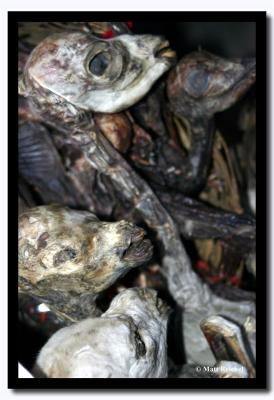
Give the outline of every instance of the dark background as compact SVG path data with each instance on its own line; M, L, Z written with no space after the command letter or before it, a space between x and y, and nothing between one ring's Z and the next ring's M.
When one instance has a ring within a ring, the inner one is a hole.
M204 49L224 57L256 57L256 22L179 22L175 21L171 22L141 22L135 21L132 29L134 33L148 33L164 35L170 42L172 47L177 53L179 58L192 51L197 50L199 46Z

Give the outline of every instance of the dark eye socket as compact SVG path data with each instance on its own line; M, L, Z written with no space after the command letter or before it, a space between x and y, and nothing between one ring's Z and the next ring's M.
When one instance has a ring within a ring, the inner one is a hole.
M197 70L191 71L187 78L187 81L186 88L190 95L194 97L199 97L203 95L207 89L209 84L209 76L208 72L202 69L201 70Z
M136 353L136 357L137 359L144 356L146 353L146 347L138 331L135 331L135 339Z
M76 250L70 247L66 247L65 249L61 250L57 253L54 255L53 260L54 267L57 267L62 264L69 260L72 260L76 258L77 254Z
M109 53L103 52L102 52L98 54L89 62L89 69L92 74L96 76L99 76L103 75L109 65L110 61L110 57Z
M127 249L128 248L124 248L118 247L115 252L116 252L116 256L117 255L121 258L122 258L126 255Z

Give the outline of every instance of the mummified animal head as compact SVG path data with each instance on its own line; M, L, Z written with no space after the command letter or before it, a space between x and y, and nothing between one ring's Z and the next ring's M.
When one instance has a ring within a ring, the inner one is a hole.
M115 297L107 311L99 318L89 318L60 330L51 337L39 354L34 372L50 378L152 378L167 377L167 357L166 330L168 315L168 307L157 297L157 293L151 289L132 288L124 291Z
M36 294L40 295L39 286L43 292L47 287L52 290L59 290L80 293L88 292L97 293L108 287L131 268L135 267L149 260L152 254L152 247L150 241L144 238L145 232L131 223L124 220L112 223L99 221L95 215L86 211L76 211L56 205L31 208L19 217L19 277L30 284L30 292L36 286ZM24 292L28 284L24 284Z
M206 116L210 117L217 112L225 110L236 102L251 86L255 82L256 76L256 64L255 59L229 60L222 58L205 51L197 51L189 54L182 58L175 68L169 73L167 84L167 90L168 96L172 109L177 113L187 116L199 117Z
M100 39L87 33L73 32L52 35L41 42L31 54L25 68L23 90L26 95L36 96L36 102L47 97L49 102L66 102L82 110L111 113L123 110L134 104L146 94L154 83L174 62L175 54L169 47L169 43L161 37L149 35L130 35L126 34L107 40ZM37 100L37 89L39 89L39 95Z

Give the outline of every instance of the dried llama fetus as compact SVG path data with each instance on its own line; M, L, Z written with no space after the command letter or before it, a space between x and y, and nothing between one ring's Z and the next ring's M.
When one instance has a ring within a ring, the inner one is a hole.
M157 292L151 289L132 288L123 291L113 299L108 310L99 318L90 318L61 329L53 335L42 349L37 359L33 372L34 376L54 378L167 378L167 355L166 330L168 315L168 308L157 296Z
M94 301L97 295L112 284L130 269L148 261L152 254L152 247L150 241L144 238L145 231L124 220L112 223L99 221L95 215L86 211L78 211L56 205L31 208L19 217L19 291L33 295L39 298L50 306L51 310L61 314L70 321L76 321L92 315L95 309Z
M20 84L20 93L32 98L33 102L39 106L39 112L48 111L49 105L54 103L55 112L59 110L65 121L69 117L75 120L78 113L77 109L88 111L114 113L125 109L133 105L147 93L158 78L174 64L176 53L169 48L169 42L158 36L148 35L133 35L125 34L106 40L91 35L83 32L66 32L52 35L43 40L32 52L26 64L22 80Z

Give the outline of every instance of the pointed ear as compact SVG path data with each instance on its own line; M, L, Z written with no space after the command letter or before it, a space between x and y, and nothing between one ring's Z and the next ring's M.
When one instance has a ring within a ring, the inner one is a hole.
M21 76L18 81L18 93L23 96L26 95L26 91L25 86L23 80L23 79Z

